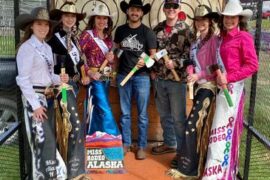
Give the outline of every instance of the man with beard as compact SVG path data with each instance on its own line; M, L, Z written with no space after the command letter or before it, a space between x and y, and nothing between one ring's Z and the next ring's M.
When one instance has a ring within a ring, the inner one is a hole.
M164 3L163 11L166 17L166 20L160 23L154 28L154 32L156 33L157 37L158 50L167 49L169 60L165 62L161 60L154 64L152 74L155 96L155 101L160 117L161 125L163 132L164 144L152 148L152 154L159 155L169 153L179 152L184 135L184 131L186 115L186 87L185 83L186 75L186 69L184 65L189 58L189 52L191 39L191 33L188 25L182 20L177 18L180 11L180 0L165 0ZM177 157L175 157L171 163L171 167L177 167ZM170 70L174 69L179 77L178 80Z
M144 61L140 56L143 52L149 55L155 54L156 50L156 38L154 32L142 23L142 17L149 12L151 8L150 4L143 5L142 0L130 0L129 4L124 1L120 2L120 5L122 11L127 14L128 22L116 29L115 38L114 40L117 46L123 50L123 52L118 61L118 70L117 81L120 98L120 103L122 115L120 120L120 124L122 129L122 133L124 148L124 154L128 151L131 145L131 101L133 96L136 100L138 113L138 149L136 153L136 159L141 160L146 158L145 151L147 144L148 116L147 110L150 92L150 84L149 69L146 68ZM122 81L135 65L139 69L129 80L124 86L119 85Z

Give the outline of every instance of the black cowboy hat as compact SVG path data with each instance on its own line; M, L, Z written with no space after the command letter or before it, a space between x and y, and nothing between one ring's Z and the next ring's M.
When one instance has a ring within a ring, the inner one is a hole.
M78 12L74 3L69 1L65 2L60 8L61 9L54 9L50 11L50 18L54 20L59 21L61 18L63 13L66 13L75 14L77 18L77 21L81 21L82 20L86 17L86 13L78 13Z
M128 3L124 1L121 2L120 5L121 10L126 14L128 8L132 7L136 7L141 8L144 14L144 15L148 13L150 11L151 7L150 3L148 3L144 5L143 6L143 2L140 0L130 0L130 2Z
M216 12L212 12L211 8L205 5L199 5L199 6L195 8L195 11L194 18L191 19L196 20L199 18L201 18L206 17L215 20L213 21L217 21L219 18L220 17L218 13Z
M52 20L50 20L48 10L46 8L42 7L37 7L32 10L30 14L22 14L17 17L16 18L15 23L16 27L17 27L22 30L25 30L26 27L34 21L37 20L42 20L47 21L49 22L51 27L57 25L57 22Z

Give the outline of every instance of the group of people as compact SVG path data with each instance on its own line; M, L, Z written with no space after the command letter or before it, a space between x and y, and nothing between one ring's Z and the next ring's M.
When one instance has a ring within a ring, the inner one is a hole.
M152 30L142 23L143 16L149 12L151 8L150 4L143 5L142 0L130 0L129 3L122 1L120 7L127 17L127 23L116 28L114 40L112 38L113 18L104 4L97 5L91 13L86 27L78 37L78 23L86 17L86 13L78 13L74 3L67 1L60 8L48 12L46 8L34 8L30 14L24 14L17 17L16 25L25 32L17 53L18 75L16 79L22 93L22 98L24 107L26 132L32 154L32 179L86 179L84 161L84 139L86 134L90 135L98 131L117 136L121 134L123 143L123 154L127 153L132 145L131 132L131 100L135 99L138 112L138 144L135 159L142 160L146 158L145 152L147 145L148 116L147 109L149 100L151 80L153 84L154 96L163 132L164 144L151 148L151 153L155 155L176 152L176 156L171 160L171 169L166 173L174 178L215 179L234 179L237 172L239 143L243 125L244 85L244 80L258 70L258 62L252 37L247 31L247 19L252 16L252 11L243 9L239 0L229 0L223 12L215 13L207 5L200 5L195 8L192 28L177 16L181 10L181 0L165 0L163 9L166 19L160 23ZM110 81L115 75L119 93L121 110L120 127L119 131L111 109L108 96ZM79 115L76 100L79 90L79 84L87 86L87 90L83 115ZM193 104L190 114L186 117L186 89L188 85ZM152 67L146 66L150 59L157 59L156 55L162 50L166 50L167 55L162 54L163 60L156 61ZM130 72L134 73L123 86L122 82ZM115 49L119 49L121 53L115 54ZM142 57L145 52L149 57ZM216 27L216 23L219 29L219 35Z

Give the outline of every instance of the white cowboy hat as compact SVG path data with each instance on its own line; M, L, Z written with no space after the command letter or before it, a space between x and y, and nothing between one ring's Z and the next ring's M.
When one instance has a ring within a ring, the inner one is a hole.
M249 18L250 18L253 14L252 10L248 9L243 10L243 6L242 8L241 4L239 0L229 0L227 4L226 4L224 9L223 12L219 12L219 14L227 16L243 16Z
M110 17L112 20L113 16L111 15L110 14L108 9L104 4L101 4L97 5L91 13L90 12L89 18L93 16L103 16Z

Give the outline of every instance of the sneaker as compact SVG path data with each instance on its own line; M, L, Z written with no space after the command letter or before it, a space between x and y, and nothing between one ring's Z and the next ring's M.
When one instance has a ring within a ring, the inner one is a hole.
M143 160L147 157L146 156L145 152L143 148L139 148L136 154L136 159L139 160Z
M154 155L159 155L167 153L172 153L176 152L176 148L168 147L167 145L163 144L152 148L151 153Z
M176 155L172 160L170 164L170 167L174 169L177 169L178 167L178 159Z

